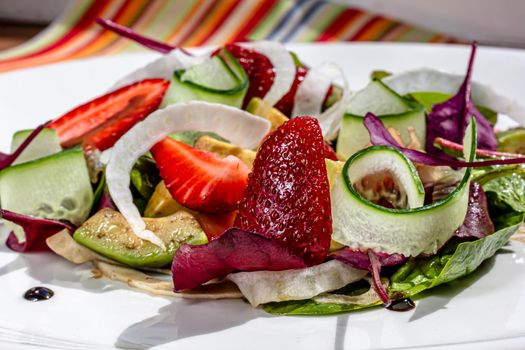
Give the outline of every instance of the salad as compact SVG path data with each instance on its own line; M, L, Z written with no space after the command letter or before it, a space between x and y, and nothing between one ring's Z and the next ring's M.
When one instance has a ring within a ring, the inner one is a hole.
M384 305L394 310L411 308L413 296L471 273L506 244L523 222L525 209L525 130L518 128L501 131L494 127L501 114L525 122L525 108L483 84L470 81L477 51L474 43L464 77L426 69L391 74L383 71L372 72L370 83L360 91L350 91L344 72L331 62L311 68L277 42L233 43L199 55L142 36L112 22L99 19L100 24L164 55L121 79L104 94L32 130L23 130L13 134L11 154L0 154L0 215L10 232L5 244L18 253L50 250L75 264L92 263L94 275L120 281L154 295L203 299L242 298L270 313L289 315L325 315Z

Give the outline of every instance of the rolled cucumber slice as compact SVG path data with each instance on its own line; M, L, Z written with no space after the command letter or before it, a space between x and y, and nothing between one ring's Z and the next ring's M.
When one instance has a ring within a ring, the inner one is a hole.
M181 102L185 102L193 100L199 100L224 104L240 108L248 87L248 78L242 67L236 59L228 50L222 49L218 54L203 62L188 69L175 71L170 87L167 92L163 101L163 106Z
M457 228L462 225L468 208L469 188L471 169L467 168L461 181L455 190L443 199L430 205L413 207L405 209L391 209L380 206L365 199L353 188L354 179L366 172L378 169L388 169L402 179L398 184L413 195L414 203L418 204L420 199L420 182L408 159L398 152L379 147L371 147L355 154L346 162L342 172L336 179L331 193L333 230L332 239L344 245L361 249L371 249L391 254L398 253L408 257L423 254L433 254L447 241L451 238ZM472 120L466 132L464 144L466 159L473 161L475 157L476 141L476 132L475 121Z
M29 145L18 157L13 164L14 165L30 161L56 153L60 152L62 149L57 135L55 129L43 128L40 132ZM30 130L23 130L16 132L13 136L11 146L11 151L14 152L25 140L32 132L34 130L28 129Z
M38 217L61 220L66 220L76 225L81 224L88 216L92 205L93 193L86 163L82 149L71 149L42 158L6 168L0 172L0 193L1 207L14 212ZM15 230L20 241L25 240L20 231Z
M350 101L346 113L343 117L340 130L336 149L339 156L346 158L367 146L370 142L370 138L368 132L363 124L363 119L367 112L371 112L378 116L387 128L395 128L400 134L401 138L405 144L409 144L411 140L408 128L413 127L418 138L422 145L425 145L426 127L425 109L418 103L405 98L399 95L379 80L374 80L365 88L354 95Z

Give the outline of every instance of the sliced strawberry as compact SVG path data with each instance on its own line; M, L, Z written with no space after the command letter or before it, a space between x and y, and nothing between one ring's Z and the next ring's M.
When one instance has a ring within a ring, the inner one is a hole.
M246 231L256 232L277 241L302 258L309 266L322 262L328 253L331 237L332 229L329 187L324 159L325 149L323 136L317 119L309 117L298 117L287 122L267 137L258 152L248 182L248 186L239 206L239 212L234 225Z
M250 84L247 92L245 96L243 106L246 106L253 97L264 97L271 87L273 83L275 75L272 63L270 61L267 57L251 49L248 49L235 44L227 44L226 48L239 62L247 74Z
M178 202L191 209L208 213L225 213L236 209L238 203L241 198L248 181L249 168L237 157L231 156L221 159L210 153L199 150L170 138L166 138L151 149L152 154L168 189L173 198Z
M234 226L234 222L238 211L233 211L223 214L212 214L202 213L196 212L195 217L206 234L210 241L218 237L225 231L230 228Z
M295 96L297 92L298 87L303 81L305 76L309 69L303 66L301 66L296 68L296 73L294 81L290 89L286 95L282 97L282 99L275 104L275 108L279 109L282 113L291 118L295 100Z
M337 161L338 159L337 155L334 150L329 144L325 142L324 145L324 158L332 160Z
M50 123L48 127L55 129L62 145L68 147L78 144L85 140L101 150L111 147L118 139L136 123L143 119L158 108L169 85L169 81L162 79L147 79L118 89L112 92L97 98L74 109Z

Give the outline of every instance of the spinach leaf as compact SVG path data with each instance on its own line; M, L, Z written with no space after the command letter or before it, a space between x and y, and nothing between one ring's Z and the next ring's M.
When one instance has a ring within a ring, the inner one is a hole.
M505 218L507 226L484 238L478 240L460 243L456 242L449 242L450 245L443 248L441 253L432 257L420 259L416 258L411 260L401 267L392 275L389 292L396 297L406 296L412 296L426 290L441 284L449 282L468 274L475 270L484 260L493 256L497 250L504 246L507 242L512 234L518 229L522 222L524 216L521 212Z
M269 303L264 305L263 309L270 314L285 315L297 315L310 316L329 315L348 312L380 305L382 303L378 303L370 305L333 304L318 303L312 300L301 300L297 301L290 301Z
M426 290L462 277L472 272L485 260L493 256L497 250L504 246L512 234L516 231L523 221L524 214L516 212L497 218L501 224L498 231L484 238L474 241L462 242L455 240L450 241L437 255L431 257L412 259L403 265L391 276L390 281L389 293L396 298L412 296ZM298 301L290 301L269 303L263 306L265 311L272 314L285 315L310 315L314 316L335 314L353 311L380 305L380 303L365 305L337 304L333 303L318 303L313 300L302 300ZM344 293L352 293L352 289Z
M494 209L498 208L503 211L506 204L513 210L517 212L525 212L525 174L521 173L516 173L509 176L500 177L490 181L483 186L489 202L489 207L494 210Z

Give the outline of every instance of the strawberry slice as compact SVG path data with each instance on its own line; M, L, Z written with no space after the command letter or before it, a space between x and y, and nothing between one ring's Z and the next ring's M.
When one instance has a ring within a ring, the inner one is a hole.
M169 85L169 81L162 79L147 79L118 89L84 104L72 110L50 123L48 127L55 129L62 145L67 148L85 141L102 150L109 148L126 132L135 124L143 119L158 108Z
M237 157L231 156L221 159L210 153L202 151L170 138L166 138L150 149L160 171L160 175L163 179L172 197L178 202L191 209L208 213L224 213L236 209L238 203L241 198L248 181L249 168Z
M292 113L295 101L295 96L297 92L298 87L302 82L308 71L308 67L300 66L296 68L296 73L294 81L290 89L286 95L282 97L280 101L278 101L275 107L288 117L292 117Z
M235 225L244 230L261 234L278 242L303 259L309 266L323 262L328 253L331 238L332 228L329 186L324 159L325 149L323 136L318 121L310 117L299 117L288 121L267 137L258 152L248 182L248 186L240 203Z
M266 56L259 53L254 50L245 48L235 44L227 44L225 47L239 62L247 74L249 81L249 87L244 99L243 106L245 107L253 97L263 98L270 89L273 83L275 75L272 63L270 61Z
M234 227L234 222L238 211L233 211L228 213L220 214L213 214L201 213L199 212L195 213L195 217L198 222L206 234L209 241L215 239L228 229Z

